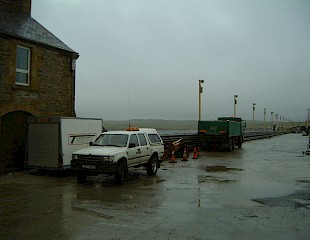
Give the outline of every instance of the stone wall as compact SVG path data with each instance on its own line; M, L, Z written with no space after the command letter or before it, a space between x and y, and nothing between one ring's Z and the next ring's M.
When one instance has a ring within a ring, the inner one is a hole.
M0 35L0 117L10 112L19 110L28 112L34 115L47 116L75 116L74 105L74 85L75 71L71 69L73 59L75 58L74 54L56 49L39 46L35 44ZM31 49L30 80L30 86L21 86L15 84L16 47L18 45Z
M27 130L27 117L32 115L37 116L75 116L75 69L72 69L72 62L76 60L79 55L66 46L64 48L56 44L50 44L49 38L54 37L47 31L40 31L41 35L36 32L34 28L38 27L36 23L34 26L28 24L26 29L21 29L27 33L31 32L31 34L17 34L20 29L20 25L12 25L12 28L16 27L13 32L8 34L6 27L0 34L0 173L15 168L23 168L26 152ZM30 49L30 75L29 86L18 85L15 83L16 73L16 50L17 46L25 47ZM29 20L31 12L31 0L0 0L0 9L12 14L17 20ZM40 44L42 37L48 39ZM16 18L16 16L22 16L22 18ZM33 40L28 41L25 38Z
M27 128L26 117L30 115L39 116L75 116L75 72L72 68L72 61L78 58L76 54L53 48L47 47L33 43L17 39L0 34L0 172L9 171L15 168L23 167L25 154ZM15 81L16 73L16 49L17 45L29 48L31 52L30 55L30 85L26 86L16 85Z

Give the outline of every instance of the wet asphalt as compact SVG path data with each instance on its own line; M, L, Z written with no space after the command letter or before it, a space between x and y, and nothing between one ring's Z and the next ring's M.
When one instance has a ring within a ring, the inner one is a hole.
M156 176L147 176L145 169L131 169L128 181L122 186L115 186L113 177L107 176L89 177L86 184L79 185L71 174L57 177L55 173L19 172L0 176L0 239L114 239L248 239L310 239L310 157L302 154L309 139L298 134L288 134L267 139L245 142L242 148L229 153L201 152L201 158L191 160L184 162L177 158L177 163L169 163L169 160L164 161Z

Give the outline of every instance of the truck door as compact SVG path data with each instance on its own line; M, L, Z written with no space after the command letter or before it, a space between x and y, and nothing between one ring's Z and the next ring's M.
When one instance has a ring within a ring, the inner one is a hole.
M141 149L139 144L137 135L136 134L132 134L130 137L129 143L128 154L128 163L129 167L131 165L140 163L141 155Z
M143 133L139 133L138 136L138 137L140 144L141 155L140 162L143 163L149 160L151 154L151 150L149 144L147 142L145 135Z

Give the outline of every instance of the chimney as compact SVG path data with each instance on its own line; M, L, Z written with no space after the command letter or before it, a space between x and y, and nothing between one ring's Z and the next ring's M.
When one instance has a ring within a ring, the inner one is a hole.
M31 0L18 0L16 1L20 2L21 6L20 4L21 10L22 12L30 16L31 14Z
M7 11L12 12L25 14L30 16L31 14L31 0L0 0L0 8L6 9Z

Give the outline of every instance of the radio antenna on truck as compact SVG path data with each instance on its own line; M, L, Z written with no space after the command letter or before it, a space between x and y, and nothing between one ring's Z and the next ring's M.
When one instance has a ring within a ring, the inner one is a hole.
M128 89L128 128L132 127L131 126L131 113L130 110L131 112L130 100L130 96L129 87Z

